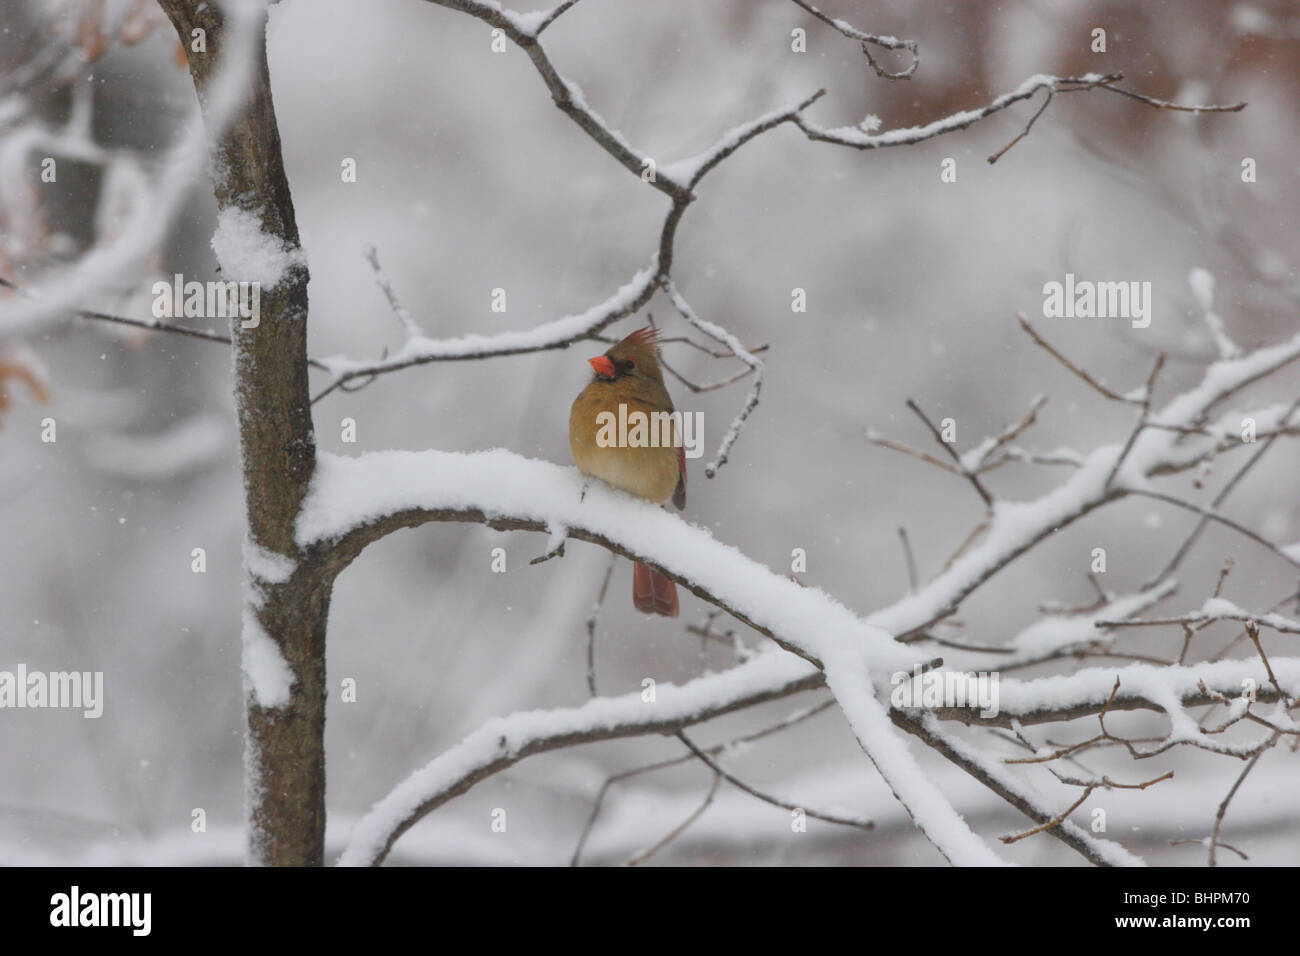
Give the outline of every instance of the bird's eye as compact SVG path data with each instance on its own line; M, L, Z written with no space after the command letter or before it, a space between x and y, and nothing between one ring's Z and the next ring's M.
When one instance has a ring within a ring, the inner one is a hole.
M635 365L634 361L629 359L624 361L623 366L625 370L630 371L634 369Z

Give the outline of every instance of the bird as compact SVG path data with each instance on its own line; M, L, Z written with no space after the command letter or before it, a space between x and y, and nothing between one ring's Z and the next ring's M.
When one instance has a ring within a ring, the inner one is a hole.
M664 505L670 500L680 511L686 503L686 462L684 445L673 421L668 437L653 427L666 419L653 415L674 412L671 398L665 386L658 351L659 330L650 325L633 332L601 354L588 360L595 374L571 406L569 427L570 451L580 472L655 504ZM633 602L636 610L675 618L680 610L675 582L657 570L636 561L633 578ZM634 425L622 436L611 426L623 422L635 423L639 417L633 413L640 413L649 427L638 435ZM623 440L609 441L611 435Z

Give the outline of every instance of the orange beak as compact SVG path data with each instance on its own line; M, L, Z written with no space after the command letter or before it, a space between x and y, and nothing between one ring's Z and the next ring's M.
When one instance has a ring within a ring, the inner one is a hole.
M588 359L589 363L598 375L604 378L611 379L615 378L615 367L613 362L607 355L603 355Z

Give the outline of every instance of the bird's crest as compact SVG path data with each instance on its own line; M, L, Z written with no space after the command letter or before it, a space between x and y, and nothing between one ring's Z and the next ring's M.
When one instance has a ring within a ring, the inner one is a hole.
M659 346L659 342L661 331L658 327L648 325L629 334L623 341L627 343L640 345L657 350Z

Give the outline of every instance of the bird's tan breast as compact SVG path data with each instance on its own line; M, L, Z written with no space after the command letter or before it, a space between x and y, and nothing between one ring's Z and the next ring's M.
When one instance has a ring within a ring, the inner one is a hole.
M601 430L600 413L609 411L617 417L619 401L627 405L627 413L640 412L647 415L664 411L630 397L616 395L598 383L592 383L580 394L573 404L570 417L570 446L575 463L583 474L598 478L629 493L658 504L666 503L672 496L679 480L678 452L671 444L658 446L615 444L602 445L597 441Z

